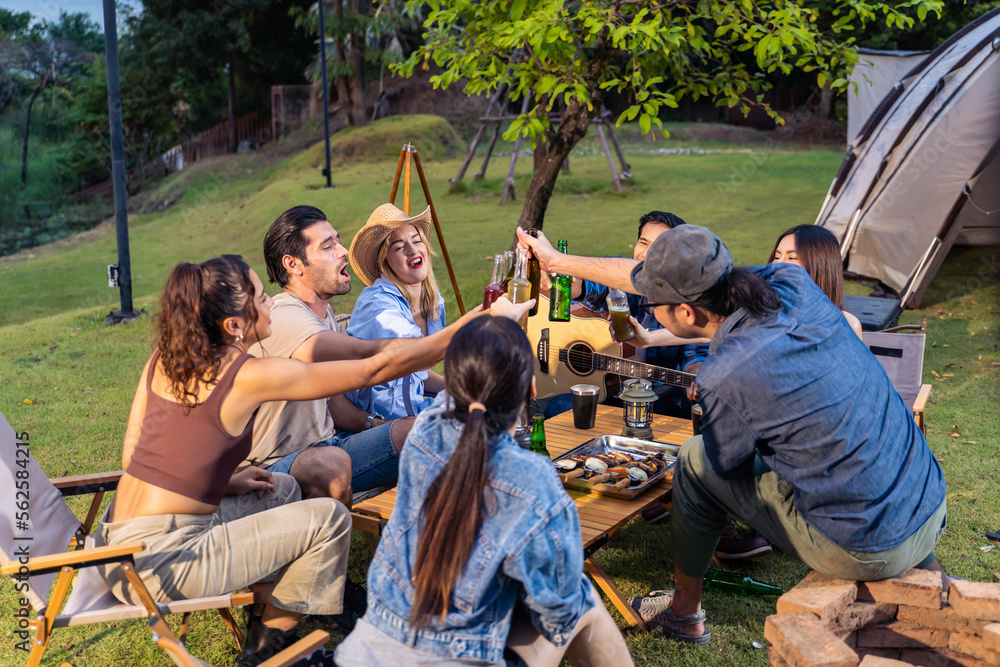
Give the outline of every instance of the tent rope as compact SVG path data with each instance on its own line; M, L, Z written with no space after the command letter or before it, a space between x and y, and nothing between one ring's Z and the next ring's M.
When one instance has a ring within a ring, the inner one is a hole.
M1000 209L995 209L991 211L986 210L977 205L973 199L971 189L967 181L963 186L963 195L965 195L973 207L977 209L980 212L988 216L999 211Z

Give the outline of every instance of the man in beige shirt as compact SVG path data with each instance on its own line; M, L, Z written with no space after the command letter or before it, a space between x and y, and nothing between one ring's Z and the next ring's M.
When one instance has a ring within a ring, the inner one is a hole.
M254 425L252 451L247 461L273 471L289 473L299 482L305 497L333 496L350 506L352 493L396 484L399 452L413 422L412 418L388 421L358 409L342 395L326 400L268 403L261 406ZM348 251L340 242L338 234L321 210L310 206L297 206L283 213L270 227L264 239L264 256L270 280L283 286L284 292L275 296L271 316L272 335L249 350L255 356L282 356L306 362L367 358L390 346L407 344L408 339L359 340L338 332L330 304L332 297L349 293L351 287L348 267ZM335 419L338 426L354 433L335 433ZM469 314L450 326L459 327L468 319Z

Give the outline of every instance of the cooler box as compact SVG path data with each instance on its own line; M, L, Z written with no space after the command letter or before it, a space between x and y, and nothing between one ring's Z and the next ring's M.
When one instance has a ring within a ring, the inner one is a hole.
M863 331L880 331L896 325L902 310L898 299L850 295L844 294L842 304L842 309L853 314L860 320Z

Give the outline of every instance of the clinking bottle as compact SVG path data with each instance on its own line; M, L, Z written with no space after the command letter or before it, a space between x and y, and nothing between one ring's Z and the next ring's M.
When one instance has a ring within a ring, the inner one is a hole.
M531 297L531 284L528 280L527 274L528 252L525 248L518 247L516 251L516 258L514 267L514 274L507 286L507 295L511 302L515 304L527 302ZM525 313L518 322L522 329L526 329L527 321L529 314Z
M482 305L484 310L490 308L493 302L502 295L505 291L501 283L504 277L504 254L498 254L494 256L494 266L490 283L484 288L484 296Z
M556 275L551 279L549 321L564 322L570 321L570 314L572 294L572 276L564 275ZM566 254L568 244L567 240L559 240L557 245L559 252Z
M528 250L527 278L531 286L531 290L530 297L536 300L535 304L528 313L529 317L537 314L539 306L541 271L540 264L538 260L530 250ZM531 236L537 238L538 230L534 228L531 228L526 231Z

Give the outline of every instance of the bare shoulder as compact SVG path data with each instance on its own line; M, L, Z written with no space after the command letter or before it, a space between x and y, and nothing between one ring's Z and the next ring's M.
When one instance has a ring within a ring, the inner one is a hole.
M862 326L860 320L855 315L845 310L841 312L847 320L852 329L860 339L862 335Z

